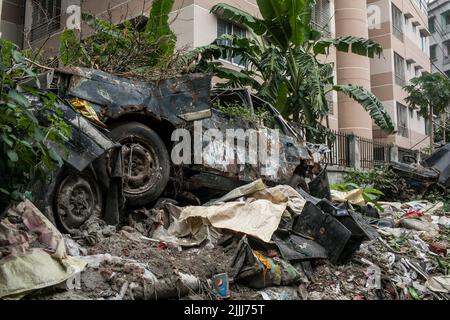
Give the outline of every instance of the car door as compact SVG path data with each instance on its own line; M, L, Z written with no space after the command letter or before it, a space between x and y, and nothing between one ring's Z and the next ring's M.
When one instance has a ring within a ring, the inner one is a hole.
M301 141L276 109L268 103L257 97L252 95L252 104L255 113L260 115L256 118L261 118L261 122L257 125L261 142L267 141L267 151L266 158L262 157L259 166L259 174L264 180L276 183L281 183L288 184L295 170L300 164L301 160L310 158L305 142ZM259 153L265 153L260 147ZM265 113L267 116L260 116Z
M212 170L218 174L237 179L244 182L248 182L253 181L259 177L259 169L257 161L254 161L256 156L255 152L255 140L257 143L257 137L256 128L251 118L247 116L252 114L252 106L248 98L248 92L244 89L238 89L234 90L216 90L212 97L212 117L202 121L203 141L203 170ZM220 135L220 137L213 137L213 135ZM245 116L240 116L241 111Z

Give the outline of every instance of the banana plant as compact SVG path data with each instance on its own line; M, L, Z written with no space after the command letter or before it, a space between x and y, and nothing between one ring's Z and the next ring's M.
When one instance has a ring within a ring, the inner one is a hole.
M312 10L315 4L315 0L256 0L262 16L261 20L231 5L221 3L212 7L211 12L230 22L247 28L248 37L242 38L232 35L225 35L215 40L212 44L195 49L184 56L183 64L195 63L197 70L211 72L226 80L224 86L250 86L264 99L276 106L283 115L299 123L304 128L307 139L312 142L321 142L327 129L321 124L329 115L329 107L326 97L327 93L333 91L342 92L362 105L379 127L388 133L394 133L394 124L380 101L370 92L363 87L349 84L339 85L334 83L333 64L320 62L319 56L328 54L332 46L337 50L370 57L381 56L383 50L380 45L369 39L349 36L334 38L324 38L321 32L313 29L311 25ZM239 71L229 69L216 60L221 56L240 57L246 67Z

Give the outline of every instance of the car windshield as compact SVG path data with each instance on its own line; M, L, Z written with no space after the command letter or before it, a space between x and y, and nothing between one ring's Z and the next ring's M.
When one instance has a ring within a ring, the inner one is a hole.
M272 117L278 124L279 127L281 125L280 124L289 132L285 132L288 133L302 141L304 140L303 134L299 132L285 119L284 118L278 110L269 103L266 101L254 95L251 95L253 101L253 105L262 105L266 108L272 113Z

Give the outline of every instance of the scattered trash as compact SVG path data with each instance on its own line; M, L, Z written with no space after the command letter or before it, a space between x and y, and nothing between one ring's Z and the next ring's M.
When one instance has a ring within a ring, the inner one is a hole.
M333 201L342 202L349 202L352 204L359 205L361 206L366 204L366 203L363 197L363 190L361 189L354 189L354 190L343 192L335 190L331 190L331 194L332 198Z
M439 233L439 229L436 225L422 220L412 219L401 219L400 222L402 226L408 229L411 229L419 231L425 231L429 237L436 237Z
M450 291L450 276L434 276L436 277L431 277L426 283L426 287L432 291L436 292L447 293L447 295Z
M230 298L230 294L229 283L228 275L225 273L220 273L222 274L215 275L213 276L211 280L212 280L213 287L216 293L220 298L225 299Z
M394 299L448 299L449 279L445 272L448 243L444 233L447 221L430 213L438 214L428 202L382 203L385 211L379 213L379 217L367 207L317 198L288 186L268 187L260 180L233 190L222 197L202 205L182 207L170 200L159 201L158 208L135 208L129 213L128 226L109 226L98 217L89 217L76 234L62 236L50 222L33 209L31 202L26 202L11 210L5 219L0 221L0 242L3 246L0 251L0 297L19 299L106 299L111 300L194 299L227 299L306 300L329 299L353 300ZM8 271L8 261L12 258L27 275L32 275L32 283L21 283Z
M407 218L419 218L423 216L423 213L419 211L414 210L410 210L406 213L405 213L404 217Z
M299 300L299 295L295 288L289 287L275 287L271 288L268 288L259 292L264 301L265 300Z
M439 243L435 242L430 244L429 245L429 249L430 251L439 255L447 255L447 245L444 243Z
M0 238L2 245L1 249L2 253L0 261L0 298L19 299L34 290L52 286L63 282L84 269L86 265L82 260L67 255L64 239L55 226L27 199L8 211L7 216L0 224Z

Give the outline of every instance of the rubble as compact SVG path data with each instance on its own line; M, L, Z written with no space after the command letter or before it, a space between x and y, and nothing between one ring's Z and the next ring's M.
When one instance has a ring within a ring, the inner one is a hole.
M13 257L4 245L11 235L8 230L14 230L19 243L29 243L36 238L41 247L25 246L21 249L28 257L35 250L49 257L42 263L51 263L54 255L78 262L79 268L61 278L56 277L44 285L31 286L16 296L17 290L2 289L2 296L29 299L74 299L141 300L168 299L209 300L232 299L322 300L435 299L449 299L448 254L448 217L440 204L431 204L425 201L404 203L380 203L385 209L378 219L355 212L349 204L317 199L287 186L267 187L260 181L254 181L202 206L178 207L174 201L161 201L155 209L135 209L128 214L129 225L113 227L94 217L85 222L76 235L61 235L48 221L41 219L38 211L33 215L19 217L12 209L0 226L2 243L0 270L5 270L6 262ZM259 201L265 204L258 210L238 210ZM330 222L322 226L320 222L308 217L312 212ZM269 222L261 232L256 234L261 217ZM331 232L333 224L346 231L344 236ZM42 243L50 243L53 250L49 255ZM394 221L391 226L383 226L380 221ZM8 273L0 272L1 277L11 277ZM24 208L32 208L28 201Z

